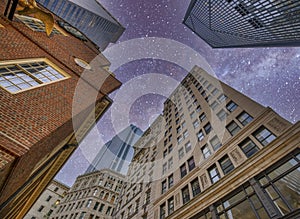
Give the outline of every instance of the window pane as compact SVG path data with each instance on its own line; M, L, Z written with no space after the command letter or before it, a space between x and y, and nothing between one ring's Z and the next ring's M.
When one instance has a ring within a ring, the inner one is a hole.
M298 209L300 205L300 182L299 184L300 176L300 169L297 169L292 172L276 182L274 184L281 194L289 204L294 210Z

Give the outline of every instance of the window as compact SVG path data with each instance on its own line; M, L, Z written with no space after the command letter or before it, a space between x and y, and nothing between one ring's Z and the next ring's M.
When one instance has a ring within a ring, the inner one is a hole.
M44 23L40 20L32 17L19 15L16 15L17 19L19 20L32 30L34 31L41 32L45 32L45 27ZM53 34L58 34L62 35L62 34L58 29L54 27L52 31Z
M23 90L42 85L49 83L53 81L58 81L69 77L61 70L57 68L51 63L46 59L39 59L36 61L28 61L30 60L22 61L18 61L18 63L14 62L5 62L8 64L0 64L0 86L13 93L15 93Z
M194 128L197 129L195 128L199 127L200 124L198 120L195 120L193 123Z
M263 126L261 127L256 131L253 134L258 141L264 146L265 146L271 142L277 137L273 134L267 129Z
M191 119L195 118L196 114L194 111L190 114Z
M173 186L174 182L173 174L171 174L168 178L168 188L171 188Z
M220 179L220 175L216 166L217 165L212 165L214 166L211 166L208 170L210 177L212 183L214 184L216 182Z
M245 5L241 3L242 4L238 4L235 8L237 12L239 12L242 16L246 16L245 15L249 14L249 12L247 8L246 9L246 5Z
M260 28L264 26L260 20L256 17L252 18L247 21L256 29Z
M176 130L178 134L179 132L180 134L181 129L182 130L181 126L178 126Z
M183 134L183 138L186 139L188 136L189 135L188 130L185 130Z
M241 128L239 127L235 121L233 121L227 125L226 128L231 135L233 136L238 133Z
M48 196L46 200L48 202L51 200L52 196Z
M232 112L237 108L237 104L232 101L230 101L226 106L227 110L230 112Z
M177 136L177 143L180 144L183 140L183 136L181 134L178 138Z
M173 149L173 145L171 144L168 148L168 153L171 153Z
M92 201L93 200L89 199L86 205L86 206L88 209L91 205Z
M172 195L172 197L168 199L168 215L172 214L174 211L174 198Z
M198 141L202 141L204 138L204 134L202 130L201 130L197 133Z
M213 98L211 97L213 96L209 95L204 99L208 102L209 104L209 101Z
M165 158L167 156L168 152L166 149L163 153L163 158Z
M199 104L196 109L196 112L200 112L201 110L201 106Z
M45 208L43 207L45 206L41 205L38 210L38 212L43 212L41 211Z
M221 94L218 98L219 102L221 103L225 101L228 97L224 94Z
M228 114L225 110L221 109L217 114L217 117L221 120L219 121L223 121L227 118Z
M259 218L261 219L266 218L270 218L264 208L260 200L257 196L253 191L252 187L248 186L242 186L242 187L233 192L231 196L221 200L221 202L217 203L216 204L216 208L218 209L217 214L217 218L246 218L245 215L247 215L247 218Z
M212 92L212 93L214 96L218 94L219 92L219 91L216 87Z
M215 135L210 141L211 146L212 146L215 151L221 147L222 145L218 137Z
M210 91L211 91L213 87L210 83L207 87L207 90Z
M195 164L194 159L192 156L188 161L188 165L189 171L193 170L195 168Z
M60 189L58 187L55 187L54 192L56 192Z
M208 146L209 145L204 145L201 149L203 155L205 159L209 157L211 154L211 152Z
M167 163L164 163L163 165L162 172L163 176L166 172L167 170Z
M296 211L299 207L299 186L300 164L300 155L298 149L291 154L283 160L273 165L271 169L268 169L262 172L257 178L261 186L268 195L278 210L284 215L285 215L292 211Z
M226 154L225 156L220 159L219 162L220 165L224 174L225 175L232 171L234 168L234 167L230 159Z
M173 158L171 157L168 161L168 169L172 169L173 165Z
M259 149L250 138L246 138L244 141L239 144L239 146L242 150L244 153L248 158L255 154Z
M210 123L208 122L204 127L205 133L208 134L211 132L212 128Z
M112 206L111 208L110 206L107 208L106 215L110 215L111 213Z
M184 155L184 151L183 147L181 147L178 152L178 156L180 160Z
M93 209L96 210L97 210L98 206L99 206L99 202L96 202Z
M191 144L189 140L185 145L185 150L187 154L191 149Z
M183 178L187 173L187 171L185 163L181 166L180 167L181 178Z
M164 194L166 192L167 188L167 183L165 179L164 181L163 181L161 186L162 186L161 194Z
M210 107L213 111L214 110L218 107L219 104L215 101L210 105Z
M183 204L187 203L190 199L189 191L188 186L187 186L183 188L182 191Z
M169 135L168 139L169 143L172 139L172 135Z
M197 177L196 179L194 179L191 183L192 190L193 196L194 197L199 194L200 194L201 190L200 189L200 185Z
M160 219L164 219L165 217L166 211L166 207L164 202L161 206L160 204Z
M99 212L102 212L105 206L104 204L101 204L99 210Z
M245 126L253 120L253 117L252 117L247 113L245 111L240 114L239 115L237 118L242 125Z

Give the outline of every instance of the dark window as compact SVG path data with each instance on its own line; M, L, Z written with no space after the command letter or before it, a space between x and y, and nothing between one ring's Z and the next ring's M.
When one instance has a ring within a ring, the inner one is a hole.
M224 157L219 160L219 163L221 167L224 174L225 175L232 171L234 168L234 167L230 159L226 154Z
M201 190L200 191L200 186L198 178L194 179L191 183L192 191L194 197L199 194L200 194Z
M161 205L160 208L160 219L164 219L165 217L166 212L166 208L165 203Z
M259 149L250 138L246 138L244 141L239 144L239 146L242 150L244 153L248 158L255 154Z
M172 195L172 197L168 199L168 213L169 215L174 212L174 198Z
M229 113L225 112L225 110L221 109L223 110L220 110L217 114L217 115L220 120L221 121L225 120L227 118L228 114Z
M174 181L173 174L169 176L168 179L168 188L170 188L174 185Z
M51 200L52 196L48 196L46 200L47 202Z
M243 16L247 15L248 13L249 15L249 12L247 8L246 9L247 6L241 3L242 4L238 4L235 8L237 11L238 12Z
M230 101L226 106L227 110L230 112L232 112L237 108L237 104L232 101Z
M212 128L210 123L207 123L204 127L205 133L208 134L211 132Z
M180 167L181 178L183 178L187 173L187 171L185 163L181 166Z
M253 117L252 117L247 113L245 111L241 113L237 118L241 124L245 126L253 120Z
M54 190L54 192L57 192L59 188L57 186Z
M165 179L162 183L162 188L161 193L164 194L166 192L167 188L167 183Z
M189 191L188 186L187 186L183 188L182 191L183 204L187 203L190 199Z
M203 122L206 118L206 117L205 113L202 113L199 117L200 121Z
M214 184L216 182L220 179L220 175L216 166L217 165L212 165L214 166L211 166L208 170L210 177L212 183Z
M259 20L257 17L255 17L248 20L248 22L256 29L264 27L263 26L263 25Z
M189 171L193 170L195 168L195 164L194 159L192 156L188 161L188 165Z
M40 212L45 208L43 207L45 206L41 205L38 210L38 212Z
M263 126L261 127L256 131L253 134L258 141L264 146L265 146L275 139L277 137L273 134L267 129Z
M238 132L241 128L239 127L235 121L233 121L227 125L226 128L232 136L233 136L238 133Z
M165 158L167 156L168 152L166 149L163 153L163 158Z
M96 202L93 209L96 210L97 210L98 206L99 206L99 202Z

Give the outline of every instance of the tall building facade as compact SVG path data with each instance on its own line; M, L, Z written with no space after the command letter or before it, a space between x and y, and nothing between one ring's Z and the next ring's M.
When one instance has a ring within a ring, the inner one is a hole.
M126 128L115 136L100 149L100 150L88 168L86 172L87 173L107 168L120 173L126 175L128 170L128 167L133 157L134 150L133 146L137 141L143 133L141 129L131 124L130 126Z
M30 16L15 15L12 21L8 20L4 15L6 1L0 0L0 96L1 101L0 108L1 113L0 122L0 218L22 218L27 212L76 148L84 136L111 104L108 94L122 85L108 69L110 63L99 51L96 45L89 40L83 41L65 31L57 25L59 18L55 17L54 29L49 38L45 32L45 25L39 20ZM87 71L92 71L92 74L83 74Z
M297 0L256 0L252 1L246 0L220 0L216 1L202 0L192 0L184 18L184 24L199 36L213 48L251 47L292 46L300 46L300 2Z
M66 21L70 24L78 29L99 46L100 50L103 51L107 47L109 43L115 43L121 36L125 29L98 1L94 0L87 0L83 1L79 0L63 0L59 1L55 0L37 0L38 4L39 3L61 18ZM64 28L65 23L61 23Z
M68 218L93 219L108 219L112 218L116 202L125 179L125 176L111 170L107 169L102 169L102 170L89 173L79 176L76 180L74 184L66 195L64 199L57 207L57 209L51 216L52 219Z
M164 112L149 128L135 145L135 154L127 175L127 181L122 190L115 214L115 218L145 218L155 219L174 218L197 219L213 219L300 218L300 195L299 190L300 168L300 123L292 124L281 117L268 107L264 107L213 77L202 69L195 66L171 95L164 105Z
M47 187L32 207L29 212L25 215L24 219L32 219L49 218L54 211L58 209L56 208L63 199L68 191L71 188L55 180L53 180Z

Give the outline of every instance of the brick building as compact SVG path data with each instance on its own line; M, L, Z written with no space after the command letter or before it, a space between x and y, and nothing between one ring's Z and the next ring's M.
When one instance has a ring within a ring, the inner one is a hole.
M30 219L49 218L54 211L58 209L56 208L63 199L68 191L71 188L55 180L52 180L50 183L29 211L25 216L24 219Z
M198 67L194 67L170 96L164 104L163 115L159 116L134 146L135 154L127 175L127 181L122 190L115 213L115 218L131 218L156 219L173 218L196 219L231 219L300 218L300 188L299 184L300 174L300 123L292 124L281 117L268 107L264 107L225 84Z
M54 30L49 37L45 33L43 22L30 17L15 15L12 21L8 20L4 15L6 1L0 0L0 109L1 113L0 118L0 218L22 218L45 188L76 148L78 144L95 122L111 104L111 100L106 95L118 88L121 84L109 70L110 63L98 50L96 45L87 39L84 41L65 31L56 24L59 19L56 16Z

